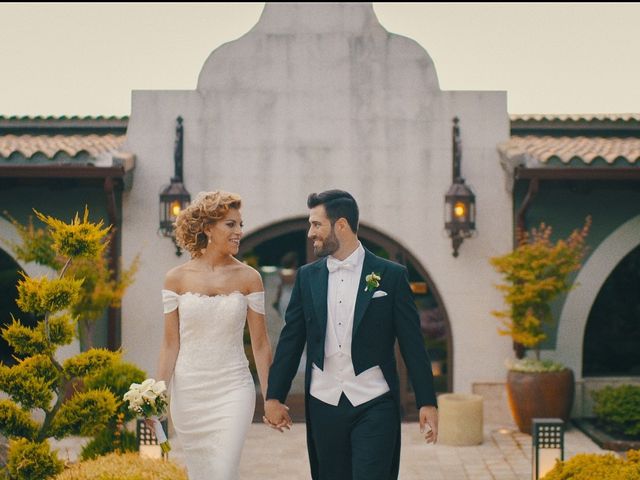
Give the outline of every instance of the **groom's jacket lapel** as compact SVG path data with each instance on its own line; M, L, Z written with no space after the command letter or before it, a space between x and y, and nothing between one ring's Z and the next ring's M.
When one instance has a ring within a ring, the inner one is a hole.
M365 293L366 283L366 276L373 272L380 274L381 272L381 267L378 262L376 256L372 254L369 250L365 249L365 256L357 293L354 315L352 334L352 338L355 338L356 333L374 293L375 289L368 289Z

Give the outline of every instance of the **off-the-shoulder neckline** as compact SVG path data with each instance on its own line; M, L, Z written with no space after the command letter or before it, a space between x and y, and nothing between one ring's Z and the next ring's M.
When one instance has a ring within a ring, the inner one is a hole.
M236 290L228 293L222 293L211 295L201 293L197 292L185 292L180 294L174 291L166 289L162 289L162 291L170 292L178 296L192 295L198 297L210 298L221 297L228 297L237 294L247 297L251 295L260 294L266 293L264 291L256 292L252 292L248 294L244 294L240 291Z

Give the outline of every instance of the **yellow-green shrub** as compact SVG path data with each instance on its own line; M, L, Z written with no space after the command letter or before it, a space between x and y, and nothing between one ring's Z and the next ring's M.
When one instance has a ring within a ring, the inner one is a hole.
M82 449L81 458L87 460L116 451L125 452L137 450L137 440L135 434L126 430L123 424L136 417L122 399L132 383L141 383L147 377L146 373L133 364L123 361L114 363L94 374L85 378L84 385L86 389L107 389L112 392L117 400L118 408L115 415L109 421L106 429L99 433Z
M57 459L56 453L50 450L48 443L44 442L32 442L23 438L11 441L9 451L7 466L10 480L27 480L46 479L62 471L63 467L63 463Z
M107 390L88 390L90 391L76 393L73 397L62 405L52 423L51 432L55 437L59 439L69 435L91 436L96 434L103 430L111 417L115 414L117 407L117 401L111 392Z
M122 453L138 451L138 444L136 434L115 423L113 427L108 427L93 437L93 439L82 448L80 455L81 460L88 460L115 452Z
M76 321L77 305L81 298L82 278L77 278L69 268L78 258L94 258L103 253L106 243L105 236L109 229L88 221L88 210L81 221L77 214L71 225L41 214L37 216L50 227L51 246L55 252L55 258L61 257L60 270L54 280L47 277L31 278L24 275L17 285L18 295L16 303L23 312L35 314L39 321L34 327L23 325L15 320L0 332L13 351L17 364L11 367L0 363L0 389L10 397L0 402L0 431L10 439L7 467L0 472L0 478L8 476L12 480L44 480L62 471L62 464L50 449L47 439L53 436L59 439L68 435L94 435L103 430L116 413L118 402L113 393L105 389L79 391L68 401L64 395L86 376L95 374L120 359L120 353L96 349L79 354L60 364L55 355L58 348L72 340ZM30 413L39 408L44 414L44 421L38 422L33 420ZM28 243L26 248L47 246L42 241ZM29 237L34 231L24 228L22 232ZM40 258L42 251L34 252L34 258ZM23 249L20 254L29 254ZM72 313L62 311L70 309Z
M557 463L553 470L543 477L543 480L640 480L640 451L631 451L627 452L627 461L613 454L579 454L566 461Z
M115 453L76 464L57 476L54 480L187 480L187 475L183 468L170 461L166 461L142 458L136 453L119 454Z

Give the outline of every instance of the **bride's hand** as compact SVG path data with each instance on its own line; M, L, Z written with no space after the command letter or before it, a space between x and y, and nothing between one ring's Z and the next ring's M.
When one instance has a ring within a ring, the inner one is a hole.
M283 428L289 430L292 422L288 412L289 408L275 399L270 399L266 401L264 406L265 414L263 418L264 423L273 428L283 432Z
M143 420L147 428L155 432L155 425L152 419L148 418L146 418Z

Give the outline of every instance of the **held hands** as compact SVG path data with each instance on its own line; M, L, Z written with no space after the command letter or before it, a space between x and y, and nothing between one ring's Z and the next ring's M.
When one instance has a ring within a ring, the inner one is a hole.
M292 422L288 412L289 408L276 399L268 399L264 405L265 414L263 417L263 422L267 425L281 432L283 432L285 428L289 430L292 424Z
M420 430L424 435L426 443L437 443L438 425L438 414L436 406L424 406L420 408L419 413Z

